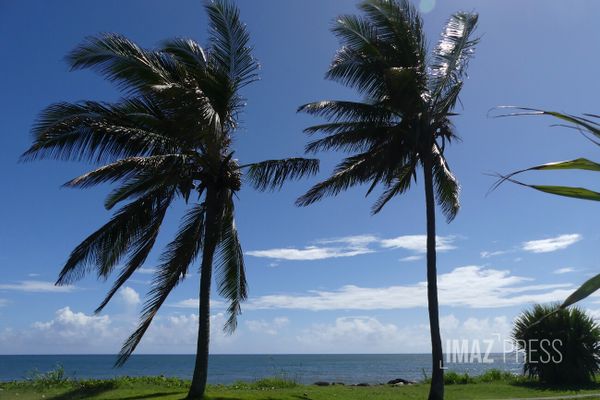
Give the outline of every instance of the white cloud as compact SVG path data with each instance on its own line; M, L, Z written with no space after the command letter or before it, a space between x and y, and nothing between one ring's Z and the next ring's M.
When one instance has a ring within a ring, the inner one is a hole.
M573 272L577 271L573 268L569 267L564 267L566 268L560 268L553 271L554 274L564 274Z
M498 251L484 251L480 252L481 259L482 258L490 258L496 256L505 254L509 252L510 251L504 250L500 250Z
M301 260L319 260L331 258L348 257L370 253L373 251L366 249L349 249L309 246L302 249L288 248L284 248L264 250L259 250L249 251L245 254L256 257L270 258L282 260L292 260L296 261Z
M529 241L522 243L522 250L535 253L541 253L552 252L564 249L581 240L583 237L579 234L566 234L555 237L546 239Z
M137 326L137 316L133 316L129 319L122 315L112 318L108 315L98 316L73 311L69 306L56 311L54 317L50 320L36 322L26 329L19 330L8 328L0 329L0 354L83 354L98 353L115 354L121 347L124 341ZM198 314L182 315L156 316L135 353L148 353L152 354L167 353L193 353L196 348L198 328ZM227 351L229 344L234 343L239 335L226 335L222 329L227 317L222 313L211 315L211 351Z
M29 272L28 277L37 277L41 275L37 273L36 273L30 273Z
M247 255L282 260L319 260L331 258L348 257L371 253L374 251L367 246L377 240L376 236L368 235L358 235L339 238L318 240L315 245L302 248L279 248L264 250L255 250L246 252Z
M316 241L314 245L298 248L291 247L260 250L253 250L245 253L250 256L268 258L279 260L304 260L308 261L344 257L351 257L375 252L382 248L385 249L405 249L419 254L426 252L426 235L406 235L388 239L381 239L373 235L357 235L331 239L324 239ZM453 243L455 239L453 236L436 236L437 246L437 250L441 252L455 249ZM417 256L408 257L403 261L415 261Z
M296 338L303 352L322 353L417 353L430 352L429 328L428 324L399 325L383 322L372 316L337 317L333 323L313 324L307 329L302 330ZM461 320L452 314L440 317L440 324L444 347L448 340L494 340L493 352L502 352L503 341L497 339L499 334L501 339L510 337L511 324L506 316L501 316L479 319L472 317ZM486 351L485 346L482 351Z
M428 342L424 337L425 331L420 335L412 335L406 330L399 329L396 325L383 323L376 318L368 316L357 316L353 317L338 317L333 324L316 324L300 332L296 339L305 351L323 353L364 353L397 352L400 347L415 346L415 341Z
M410 262L417 261L423 259L423 256L419 255L412 255L414 256L409 256L399 259L399 261L404 262Z
M134 307L138 305L141 302L139 293L132 288L127 286L120 290L120 295L122 300L126 305L130 307Z
M35 292L39 293L46 292L60 292L64 293L73 291L75 287L71 285L57 286L52 282L42 281L29 280L25 280L17 283L9 284L0 284L0 290L10 290L26 292Z
M427 235L405 235L394 238L381 240L380 245L384 248L393 248L395 249L400 248L419 253L426 253L426 243ZM451 250L456 248L453 244L455 237L451 236L436 236L436 250L440 252Z
M438 282L440 305L475 308L492 308L514 306L528 303L556 301L565 298L574 287L570 284L550 284L526 285L533 279L514 275L506 270L489 269L478 266L467 266L457 268L448 273L439 275ZM261 296L249 300L245 309L300 309L316 311L325 310L367 310L427 307L426 282L419 282L411 285L372 288L347 285L333 291L310 291L305 294L278 294Z
M8 300L6 299L1 299L0 297L0 307L3 307L7 305L8 304Z
M244 321L249 330L252 332L264 333L268 335L277 335L280 329L288 325L290 320L286 317L277 317L270 321L260 320L252 320Z
M199 298L189 298L170 305L168 306L179 308L187 308L198 309L199 305ZM228 305L223 301L210 299L210 305L211 309L223 309Z

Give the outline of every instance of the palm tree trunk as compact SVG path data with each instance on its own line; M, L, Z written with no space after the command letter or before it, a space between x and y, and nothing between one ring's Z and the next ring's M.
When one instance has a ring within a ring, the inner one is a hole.
M199 299L199 326L195 366L190 389L187 398L190 399L202 399L206 388L208 364L210 325L210 294L214 253L218 242L220 227L220 214L222 210L222 205L219 200L219 194L213 189L207 189L206 198L206 217L201 269L201 275Z
M429 151L424 157L424 181L426 200L427 240L427 284L428 306L432 352L432 378L428 400L443 400L444 392L443 353L441 339L439 321L439 311L437 285L436 250L435 202L432 171L433 163Z

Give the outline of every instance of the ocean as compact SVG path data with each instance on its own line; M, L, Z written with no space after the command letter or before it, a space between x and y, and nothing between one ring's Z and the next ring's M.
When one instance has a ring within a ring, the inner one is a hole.
M425 375L430 376L430 355L425 354L361 355L210 355L208 381L214 384L228 384L237 381L253 381L261 378L277 376L308 384L318 381L341 382L346 384L361 383L382 383L392 379L399 378L410 380L422 380ZM0 380L5 381L26 379L36 372L46 372L54 369L59 365L63 367L67 376L73 378L96 378L101 379L119 376L164 376L190 379L193 371L194 355L133 355L122 368L113 368L113 364L116 359L115 355L0 355ZM492 363L446 363L449 370L477 375L488 369L494 368L517 373L521 372L522 366L514 356L494 354L490 356Z

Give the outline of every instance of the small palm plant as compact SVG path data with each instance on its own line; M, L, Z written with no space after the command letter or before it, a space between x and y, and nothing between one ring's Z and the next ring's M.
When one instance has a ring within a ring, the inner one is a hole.
M542 382L550 384L578 384L591 382L600 370L600 327L593 319L580 309L576 307L566 309L557 304L551 305L536 305L531 309L523 312L516 320L513 331L513 336L518 346L525 356L524 371L530 377L536 377Z
M123 285L145 262L155 243L168 208L178 200L190 205L182 219L180 229L163 252L142 312L139 326L125 342L116 364L122 365L136 348L158 311L174 288L186 277L195 260L200 259L199 329L196 361L189 398L202 398L206 385L209 345L210 297L213 263L216 268L219 293L229 301L226 331L233 332L241 303L247 296L243 255L234 220L235 213L234 198L242 185L243 171L249 183L259 190L280 188L286 180L317 172L319 161L296 158L266 161L242 165L234 158L233 141L238 125L237 118L245 104L239 90L257 79L257 64L252 55L247 29L240 20L237 8L225 0L217 0L206 4L210 25L210 44L206 50L191 39L168 39L158 50L146 50L124 37L113 34L90 38L68 55L67 60L72 69L92 68L122 89L126 97L115 103L90 101L54 104L44 110L33 128L34 143L23 156L24 160L47 158L78 161L85 160L102 166L66 183L67 187L86 188L105 183L119 183L118 187L109 194L105 202L107 210L126 202L106 224L89 236L74 249L60 273L57 285L69 284L92 272L102 279L108 278L119 264L120 270L115 282L96 312L100 312Z
M459 209L459 185L446 160L444 152L447 144L457 137L451 120L463 84L467 65L474 52L477 39L473 37L478 18L476 14L458 13L451 16L431 57L427 56L422 21L416 9L406 0L365 0L358 5L364 16L346 15L338 18L332 30L342 43L325 77L357 90L363 101L348 101L328 100L311 103L300 107L300 111L327 119L326 123L307 128L306 132L311 135L321 133L325 136L307 144L306 152L315 152L329 150L352 153L338 165L330 177L314 186L296 202L301 206L307 206L327 196L336 195L352 186L368 184L367 196L379 185L384 190L372 207L373 214L380 212L389 201L409 190L421 169L425 193L427 232L427 290L432 350L432 377L429 400L443 400L443 357L439 323L436 258L435 209L436 200L448 221L453 220Z

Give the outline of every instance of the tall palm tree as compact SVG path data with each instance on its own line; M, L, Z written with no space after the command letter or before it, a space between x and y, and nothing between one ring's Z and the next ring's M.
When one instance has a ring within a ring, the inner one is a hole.
M431 57L427 59L422 21L418 13L407 0L365 0L358 5L363 15L346 15L338 18L333 29L334 34L340 39L342 46L335 56L326 77L357 90L364 100L359 102L330 100L311 103L300 107L299 111L326 118L327 123L306 128L308 134L323 133L324 137L310 142L305 149L311 153L326 150L341 150L352 154L339 163L330 177L314 186L296 202L301 206L306 206L330 195L336 195L351 186L369 183L368 195L380 184L384 190L372 207L373 214L377 213L394 197L407 191L416 179L419 165L422 169L425 190L427 229L427 261L428 303L432 350L432 380L429 399L443 399L443 356L439 327L436 260L435 199L449 222L454 218L459 208L459 186L444 157L445 145L456 137L450 118L463 85L463 76L477 40L472 38L477 22L477 14L457 13L450 18Z
M178 199L189 205L176 235L163 252L141 314L139 326L124 343L116 364L122 365L136 348L159 309L173 289L184 279L196 259L200 257L199 326L196 363L188 398L202 398L206 384L209 346L210 290L214 263L219 293L229 301L228 315L224 330L233 332L241 303L247 295L243 256L234 220L234 195L241 188L243 171L248 181L258 190L279 189L286 180L317 172L319 161L294 158L241 165L234 159L232 145L238 123L237 119L245 104L239 90L257 79L257 61L253 58L246 26L240 21L238 9L226 0L216 0L206 4L210 31L209 45L206 50L190 38L166 40L158 50L143 49L125 37L113 34L89 38L67 56L67 60L72 69L93 69L118 86L124 93L124 99L114 103L89 101L53 104L43 111L33 128L34 143L23 155L24 160L43 158L92 162L99 167L66 183L66 187L85 188L104 183L119 183L104 202L107 210L126 202L106 224L86 238L72 252L59 275L57 285L68 284L92 272L106 280L119 264L120 271L111 289L96 311L100 312L122 286L144 263L154 245L168 208Z

